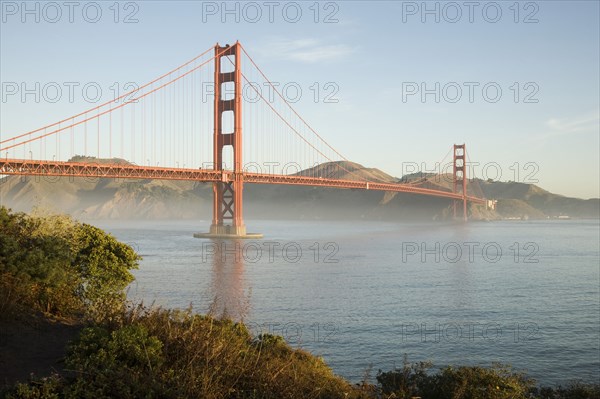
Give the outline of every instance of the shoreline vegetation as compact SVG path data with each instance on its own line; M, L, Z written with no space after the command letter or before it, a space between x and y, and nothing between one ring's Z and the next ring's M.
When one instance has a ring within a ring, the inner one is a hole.
M508 366L449 366L434 370L431 363L410 363L405 359L402 367L387 371L380 371L371 379L369 371L361 383L353 384L334 373L321 358L290 346L280 336L264 334L254 337L243 323L193 313L192 309L178 310L149 307L127 301L124 289L134 280L130 271L137 268L140 257L134 250L98 228L74 220L69 216L49 214L38 211L29 216L0 206L0 396L8 398L198 398L209 399L232 398L240 399L333 398L514 399L524 398L557 399L600 398L600 384L574 382L565 387L539 387L532 379Z

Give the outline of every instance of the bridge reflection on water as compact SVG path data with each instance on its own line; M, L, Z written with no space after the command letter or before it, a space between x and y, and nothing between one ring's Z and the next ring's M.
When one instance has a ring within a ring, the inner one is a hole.
M211 282L209 288L212 299L208 311L211 316L218 318L227 318L237 321L245 320L250 310L251 289L248 284L244 274L245 270L245 263L243 251L244 247L241 240L211 240L202 244L206 252L202 255L212 265Z

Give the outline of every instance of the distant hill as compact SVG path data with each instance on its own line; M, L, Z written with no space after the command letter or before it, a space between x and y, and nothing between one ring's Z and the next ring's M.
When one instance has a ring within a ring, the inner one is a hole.
M19 177L13 176L0 180L0 196L2 204L16 211L28 211L35 206L39 206L57 211L68 213L76 217L99 219L131 218L138 219L149 218L153 219L198 217L199 213L195 208L210 207L208 185L197 186L193 182L171 181L108 179L32 177ZM205 195L201 193L202 189L206 190Z
M81 178L31 177L10 176L0 179L0 203L17 211L29 211L36 205L86 219L210 219L212 210L212 184L177 181ZM446 199L401 193L280 185L246 185L244 192L246 218L328 219L419 220L443 220L451 217L451 203ZM477 180L468 186L471 194L499 200L496 211L487 210L481 206L470 205L470 213L473 219L527 218L534 219L563 216L575 218L600 218L600 199L583 200L552 194L534 185L510 182L486 182ZM417 174L396 178L381 171L350 162L334 162L319 165L314 168L301 171L299 175L311 176L317 173L349 180L356 179L387 182L419 182L420 186L432 188L452 188L451 175ZM72 161L108 163L114 161L79 156ZM120 163L128 163L124 160L116 160Z
M523 212L528 215L528 209L534 209L540 213L529 217L542 217L547 216L552 217L567 216L577 218L600 218L600 199L596 198L587 200L567 197L551 193L535 185L515 182L491 182L479 181L479 184L484 194L488 198L494 198L499 200L499 211L501 215L505 214L509 216L519 216L519 212Z
M340 161L338 162L329 162L323 163L311 168L306 169L296 174L302 176L326 176L332 178L347 180L358 180L356 179L393 183L400 180L375 168L367 168L359 164L347 161Z

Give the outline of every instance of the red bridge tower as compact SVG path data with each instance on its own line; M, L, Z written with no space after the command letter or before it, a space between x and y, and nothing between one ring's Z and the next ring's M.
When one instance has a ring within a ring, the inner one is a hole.
M453 154L453 192L458 193L462 193L462 212L463 220L467 222L467 197L466 154L465 144L460 145L454 145ZM460 205L460 200L454 200L453 206L454 218L458 218L458 209Z
M236 41L235 45L215 46L214 103L213 165L215 171L221 172L221 181L213 183L213 220L208 234L194 234L200 238L261 238L262 234L252 233L247 233L243 218L243 165L242 156L243 152L242 143L242 80L241 63L242 53L240 44ZM233 171L225 170L223 160L223 149L227 146L231 146L233 151ZM226 92L223 85L232 82L234 87L234 98L224 99ZM233 71L223 72L223 70L228 70L230 65L234 66ZM223 130L233 124L231 131ZM225 118L229 119L230 123L224 123Z

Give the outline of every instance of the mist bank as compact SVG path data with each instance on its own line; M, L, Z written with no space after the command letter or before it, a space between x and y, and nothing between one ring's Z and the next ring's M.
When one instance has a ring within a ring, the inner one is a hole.
M86 219L210 219L212 215L212 184L186 181L108 179L61 177L31 177L10 176L0 179L0 203L17 211L29 212L36 206ZM244 189L244 214L247 219L330 220L342 219L371 220L448 220L452 218L452 200L405 193L299 186L247 184ZM532 184L474 180L469 186L472 194L498 200L496 211L477 205L469 204L469 217L474 220L570 218L600 218L600 199L577 199L554 194ZM347 162L325 164L317 168L335 168L352 171L352 178L376 179L388 182L408 182L420 179L422 186L438 189L450 188L452 178L446 175L406 176L399 180L376 169L369 169L357 164ZM298 174L316 173L313 169Z

